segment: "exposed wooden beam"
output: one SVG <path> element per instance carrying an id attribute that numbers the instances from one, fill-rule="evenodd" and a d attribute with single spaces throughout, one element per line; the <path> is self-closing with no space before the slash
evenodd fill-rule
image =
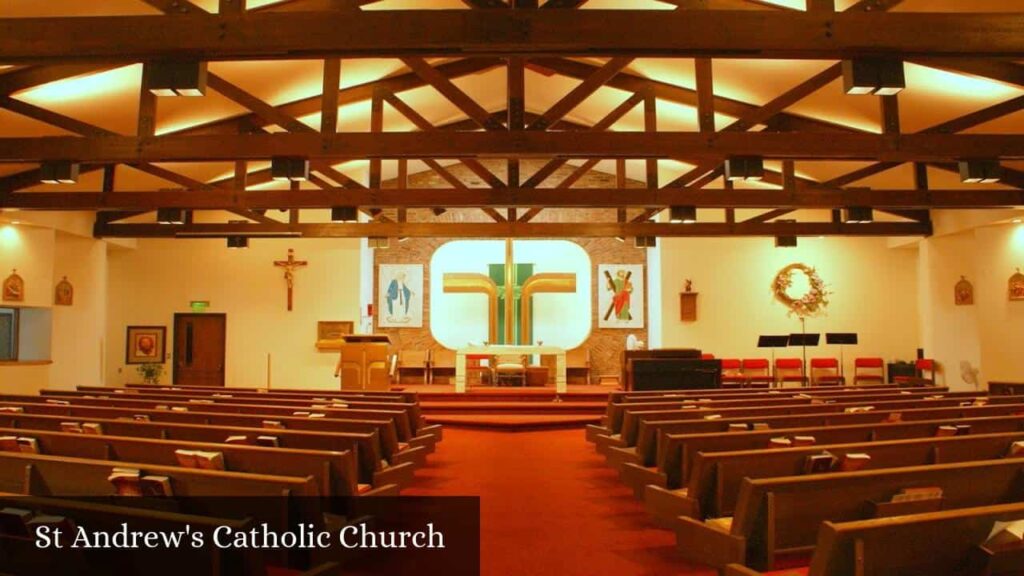
<path id="1" fill-rule="evenodd" d="M 479 9 L 508 9 L 510 6 L 501 0 L 461 0 L 464 4 L 472 8 Z"/>
<path id="2" fill-rule="evenodd" d="M 706 133 L 716 132 L 715 123 L 713 80 L 713 64 L 711 59 L 698 57 L 695 61 L 695 75 L 698 100 L 698 123 L 700 131 Z"/>
<path id="3" fill-rule="evenodd" d="M 855 224 L 826 222 L 772 223 L 698 223 L 694 224 L 638 223 L 532 223 L 510 222 L 480 223 L 403 223 L 322 224 L 195 224 L 184 226 L 171 226 L 152 224 L 107 224 L 98 221 L 93 231 L 97 237 L 172 237 L 186 235 L 212 235 L 297 233 L 305 237 L 421 237 L 478 238 L 534 237 L 545 238 L 584 237 L 626 237 L 645 236 L 668 237 L 759 236 L 794 235 L 803 236 L 837 235 L 852 236 L 926 236 L 931 234 L 931 224 L 914 222 Z"/>
<path id="4" fill-rule="evenodd" d="M 566 188 L 555 191 L 548 189 L 501 189 L 469 188 L 462 184 L 455 188 L 397 189 L 358 189 L 338 188 L 287 190 L 247 190 L 228 187 L 209 187 L 179 175 L 178 180 L 195 185 L 192 189 L 148 191 L 119 191 L 105 194 L 101 191 L 16 193 L 9 196 L 3 207 L 46 210 L 127 210 L 162 207 L 177 207 L 199 210 L 304 208 L 323 208 L 343 204 L 373 208 L 492 207 L 617 208 L 627 206 L 639 208 L 683 204 L 706 208 L 729 208 L 826 209 L 857 205 L 887 208 L 1001 208 L 1024 205 L 1024 190 L 1006 189 L 967 190 L 879 189 L 856 188 L 848 189 L 809 187 L 792 190 L 737 190 L 690 188 Z"/>
<path id="5" fill-rule="evenodd" d="M 925 13 L 758 11 L 683 11 L 609 10 L 591 11 L 412 10 L 387 11 L 253 13 L 240 18 L 195 14 L 182 19 L 153 16 L 108 16 L 69 18 L 0 18 L 0 53 L 9 64 L 63 61 L 143 61 L 156 57 L 189 57 L 212 60 L 277 59 L 380 56 L 421 57 L 462 55 L 521 56 L 545 55 L 810 59 L 839 59 L 868 56 L 884 56 L 908 59 L 918 57 L 1024 58 L 1024 21 L 1015 13 Z M 607 22 L 615 22 L 616 34 L 607 33 Z"/>
<path id="6" fill-rule="evenodd" d="M 416 111 L 397 95 L 386 91 L 382 91 L 383 99 L 397 111 L 408 119 L 419 129 L 423 131 L 432 131 L 437 129 L 430 122 Z M 498 188 L 506 185 L 481 163 L 473 159 L 462 159 L 461 163 L 490 186 Z M 457 180 L 454 176 L 450 175 L 448 171 L 433 161 L 432 168 L 447 179 L 448 176 Z"/>
<path id="7" fill-rule="evenodd" d="M 549 0 L 540 7 L 543 9 L 571 9 L 578 8 L 586 3 L 589 0 Z"/>
<path id="8" fill-rule="evenodd" d="M 268 123 L 277 125 L 290 132 L 315 132 L 315 129 L 305 124 L 277 108 L 269 104 L 216 74 L 210 72 L 207 76 L 208 87 L 212 89 L 264 119 Z"/>
<path id="9" fill-rule="evenodd" d="M 611 58 L 546 111 L 529 125 L 528 130 L 544 130 L 565 116 L 632 62 L 633 58 Z"/>
<path id="10" fill-rule="evenodd" d="M 203 161 L 226 161 L 271 158 L 282 151 L 316 160 L 342 160 L 366 158 L 446 158 L 491 157 L 548 158 L 554 155 L 581 158 L 689 158 L 721 161 L 730 156 L 758 155 L 771 159 L 872 160 L 884 162 L 944 162 L 972 156 L 1011 159 L 1024 158 L 1024 140 L 1019 135 L 915 133 L 892 136 L 863 133 L 804 133 L 720 132 L 711 142 L 704 134 L 680 132 L 448 132 L 442 139 L 429 132 L 341 133 L 335 141 L 326 146 L 318 133 L 290 133 L 196 136 L 165 136 L 145 138 L 130 136 L 80 137 L 0 138 L 0 162 L 32 162 L 67 159 L 88 163 Z"/>
<path id="11" fill-rule="evenodd" d="M 329 141 L 333 139 L 337 133 L 341 63 L 339 58 L 326 58 L 324 64 L 321 115 L 321 132 L 324 136 L 325 140 Z"/>
<path id="12" fill-rule="evenodd" d="M 236 15 L 244 13 L 246 10 L 246 0 L 218 0 L 218 14 L 225 15 Z"/>
<path id="13" fill-rule="evenodd" d="M 608 129 L 643 100 L 643 95 L 635 93 L 620 104 L 595 125 L 589 128 L 589 130 L 596 131 L 603 131 Z M 546 179 L 557 171 L 561 167 L 568 162 L 568 158 L 557 158 L 549 161 L 532 175 L 522 186 L 527 188 L 536 187 L 541 185 Z"/>
<path id="14" fill-rule="evenodd" d="M 149 78 L 152 72 L 152 65 L 146 62 L 143 67 L 141 84 L 139 90 L 139 98 L 136 135 L 140 138 L 154 137 L 156 128 L 157 96 L 150 91 L 147 87 Z"/>
<path id="15" fill-rule="evenodd" d="M 401 60 L 415 73 L 428 83 L 459 109 L 486 130 L 503 130 L 504 126 L 457 86 L 449 79 L 421 58 L 405 58 Z"/>

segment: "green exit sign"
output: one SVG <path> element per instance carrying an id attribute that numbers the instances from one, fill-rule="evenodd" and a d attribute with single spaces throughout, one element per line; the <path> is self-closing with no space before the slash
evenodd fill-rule
<path id="1" fill-rule="evenodd" d="M 210 301 L 191 301 L 190 306 L 191 310 L 196 313 L 203 313 L 208 309 L 210 305 Z"/>

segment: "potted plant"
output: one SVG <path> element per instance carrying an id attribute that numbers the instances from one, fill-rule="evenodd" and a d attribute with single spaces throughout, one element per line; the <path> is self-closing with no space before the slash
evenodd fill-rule
<path id="1" fill-rule="evenodd" d="M 159 363 L 145 363 L 138 366 L 137 369 L 138 374 L 143 377 L 144 384 L 158 385 L 164 370 L 164 365 Z"/>

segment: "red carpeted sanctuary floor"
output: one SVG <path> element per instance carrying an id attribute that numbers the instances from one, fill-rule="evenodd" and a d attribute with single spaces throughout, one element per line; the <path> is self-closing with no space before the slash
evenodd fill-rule
<path id="1" fill-rule="evenodd" d="M 483 576 L 622 576 L 713 575 L 714 571 L 689 565 L 676 556 L 674 533 L 653 527 L 642 507 L 585 439 L 582 429 L 510 433 L 449 428 L 425 467 L 417 471 L 415 483 L 403 491 L 403 495 L 478 495 L 481 499 L 481 559 Z"/>

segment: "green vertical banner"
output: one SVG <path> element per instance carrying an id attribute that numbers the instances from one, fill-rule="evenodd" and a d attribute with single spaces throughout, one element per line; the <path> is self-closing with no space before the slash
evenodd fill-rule
<path id="1" fill-rule="evenodd" d="M 514 264 L 514 284 L 511 288 L 511 296 L 513 300 L 513 317 L 509 319 L 505 317 L 505 299 L 510 292 L 505 285 L 505 264 L 490 264 L 488 268 L 488 274 L 498 287 L 498 344 L 521 344 L 530 342 L 531 335 L 519 334 L 521 307 L 522 287 L 526 280 L 533 275 L 534 264 Z M 505 342 L 505 330 L 506 322 L 513 322 L 513 342 Z"/>

